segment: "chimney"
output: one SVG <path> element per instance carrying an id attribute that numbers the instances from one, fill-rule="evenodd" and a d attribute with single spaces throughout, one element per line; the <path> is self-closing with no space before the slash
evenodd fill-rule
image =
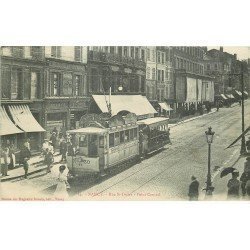
<path id="1" fill-rule="evenodd" d="M 234 54 L 234 59 L 237 60 L 237 54 Z"/>
<path id="2" fill-rule="evenodd" d="M 223 47 L 221 46 L 220 48 L 220 52 L 223 52 Z"/>

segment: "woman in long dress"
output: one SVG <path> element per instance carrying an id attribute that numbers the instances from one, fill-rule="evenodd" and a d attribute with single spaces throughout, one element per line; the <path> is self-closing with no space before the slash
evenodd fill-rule
<path id="1" fill-rule="evenodd" d="M 54 195 L 57 198 L 64 198 L 62 199 L 68 198 L 69 194 L 68 196 L 67 188 L 68 184 L 66 170 L 65 172 L 66 167 L 65 165 L 61 165 L 59 168 L 59 173 L 57 186 Z"/>

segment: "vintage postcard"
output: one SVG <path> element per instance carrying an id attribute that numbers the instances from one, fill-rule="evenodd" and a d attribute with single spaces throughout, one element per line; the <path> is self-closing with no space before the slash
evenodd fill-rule
<path id="1" fill-rule="evenodd" d="M 1 100 L 0 117 L 1 155 L 0 200 L 7 201 L 125 200 L 176 201 L 232 200 L 243 201 L 250 200 L 250 47 L 168 46 L 1 46 L 0 57 Z"/>

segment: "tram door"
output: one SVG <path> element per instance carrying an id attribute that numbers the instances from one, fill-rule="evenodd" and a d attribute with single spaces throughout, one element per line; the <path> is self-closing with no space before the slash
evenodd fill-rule
<path id="1" fill-rule="evenodd" d="M 88 156 L 90 157 L 94 157 L 98 156 L 98 136 L 95 134 L 90 134 L 88 140 Z"/>
<path id="2" fill-rule="evenodd" d="M 99 135 L 99 162 L 100 170 L 104 170 L 106 164 L 107 158 L 107 139 L 106 135 Z"/>

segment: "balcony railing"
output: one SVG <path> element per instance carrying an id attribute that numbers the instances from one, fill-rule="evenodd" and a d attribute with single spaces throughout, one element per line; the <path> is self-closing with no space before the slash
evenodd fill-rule
<path id="1" fill-rule="evenodd" d="M 97 51 L 89 51 L 88 58 L 89 61 L 105 62 L 113 64 L 125 65 L 126 66 L 139 68 L 143 69 L 146 67 L 146 63 L 143 61 L 138 59 L 134 59 L 130 57 L 121 56 L 117 54 L 106 53 Z"/>

